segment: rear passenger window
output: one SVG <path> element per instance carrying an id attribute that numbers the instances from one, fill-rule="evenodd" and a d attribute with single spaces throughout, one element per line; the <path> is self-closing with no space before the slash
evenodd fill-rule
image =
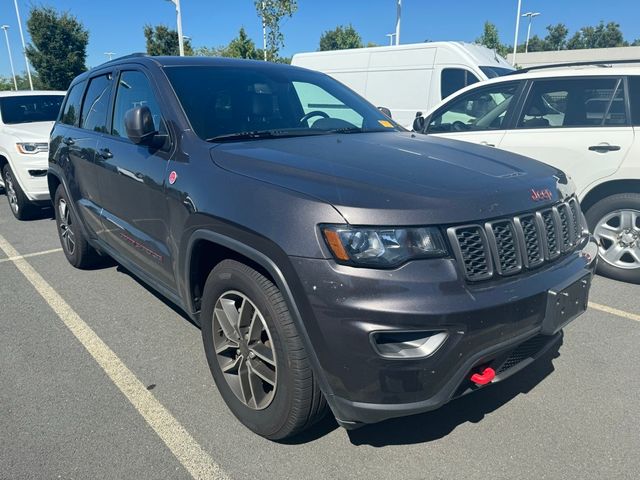
<path id="1" fill-rule="evenodd" d="M 523 112 L 518 122 L 518 128 L 596 127 L 601 126 L 627 125 L 624 86 L 620 79 L 612 78 L 582 78 L 580 79 L 563 79 L 535 81 L 524 106 Z"/>
<path id="2" fill-rule="evenodd" d="M 80 123 L 81 128 L 98 132 L 107 133 L 107 119 L 112 81 L 112 73 L 99 76 L 90 80 L 89 84 L 82 107 Z"/>
<path id="3" fill-rule="evenodd" d="M 638 126 L 640 125 L 640 76 L 633 76 L 629 78 L 629 86 L 630 100 L 632 121 L 633 125 Z"/>
<path id="4" fill-rule="evenodd" d="M 446 68 L 442 70 L 441 77 L 441 98 L 443 99 L 455 92 L 467 86 L 478 82 L 479 80 L 474 74 L 464 69 L 452 68 Z"/>
<path id="5" fill-rule="evenodd" d="M 79 122 L 81 101 L 82 101 L 82 95 L 86 82 L 83 81 L 73 86 L 68 93 L 64 108 L 61 115 L 60 122 L 67 125 L 78 126 Z"/>

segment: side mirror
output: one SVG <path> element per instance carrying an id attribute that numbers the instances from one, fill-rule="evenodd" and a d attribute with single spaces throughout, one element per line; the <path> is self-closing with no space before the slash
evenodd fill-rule
<path id="1" fill-rule="evenodd" d="M 392 114 L 389 108 L 385 107 L 378 107 L 379 112 L 380 111 L 389 118 L 392 118 Z"/>
<path id="2" fill-rule="evenodd" d="M 421 133 L 423 132 L 425 125 L 425 120 L 423 116 L 422 117 L 422 112 L 417 112 L 415 118 L 413 122 L 413 131 Z"/>
<path id="3" fill-rule="evenodd" d="M 134 143 L 140 145 L 151 145 L 155 136 L 158 134 L 153 121 L 153 117 L 150 110 L 147 106 L 140 106 L 129 110 L 125 114 L 125 127 L 128 138 Z"/>

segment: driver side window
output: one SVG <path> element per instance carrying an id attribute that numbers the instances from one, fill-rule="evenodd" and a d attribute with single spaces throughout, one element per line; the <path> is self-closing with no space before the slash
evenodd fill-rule
<path id="1" fill-rule="evenodd" d="M 443 133 L 467 131 L 498 130 L 504 128 L 503 123 L 518 86 L 518 83 L 501 83 L 469 92 L 453 100 L 437 112 L 431 119 L 427 128 L 427 133 Z"/>
<path id="2" fill-rule="evenodd" d="M 303 82 L 293 82 L 293 85 L 305 115 L 307 115 L 313 112 L 319 112 L 314 116 L 309 116 L 308 121 L 309 127 L 319 119 L 325 117 L 343 120 L 351 124 L 356 127 L 363 127 L 363 117 L 339 100 L 317 85 Z"/>

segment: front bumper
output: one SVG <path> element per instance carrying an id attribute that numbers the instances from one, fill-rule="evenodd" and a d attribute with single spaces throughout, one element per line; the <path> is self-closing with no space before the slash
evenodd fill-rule
<path id="1" fill-rule="evenodd" d="M 10 163 L 11 168 L 27 198 L 33 202 L 43 202 L 51 200 L 47 182 L 48 154 L 43 152 L 35 154 L 22 154 L 16 153 L 12 155 Z"/>
<path id="2" fill-rule="evenodd" d="M 559 341 L 562 332 L 547 336 L 540 335 L 547 306 L 548 290 L 594 273 L 598 247 L 593 239 L 585 237 L 575 251 L 553 264 L 509 278 L 475 284 L 463 281 L 452 259 L 414 261 L 394 270 L 363 269 L 338 265 L 330 260 L 291 258 L 309 307 L 302 315 L 314 350 L 331 392 L 328 401 L 341 425 L 369 423 L 435 409 L 454 398 L 475 389 L 468 379 L 473 369 L 481 365 L 495 365 L 498 370 L 523 343 L 536 344 L 522 359 L 499 373 L 497 380 L 502 380 L 523 367 Z M 445 330 L 449 337 L 430 357 L 415 359 L 388 359 L 376 353 L 370 341 L 371 332 L 409 330 Z"/>

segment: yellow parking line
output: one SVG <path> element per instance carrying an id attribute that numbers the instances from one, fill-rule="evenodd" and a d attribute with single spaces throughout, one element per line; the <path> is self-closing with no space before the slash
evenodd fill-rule
<path id="1" fill-rule="evenodd" d="M 0 259 L 0 263 L 9 262 L 14 262 L 15 260 L 27 258 L 44 255 L 52 253 L 62 252 L 62 248 L 55 248 L 57 249 L 52 249 L 33 253 L 22 255 L 11 256 L 7 258 Z"/>
<path id="2" fill-rule="evenodd" d="M 230 480 L 228 476 L 221 468 L 176 419 L 151 393 L 135 375 L 55 290 L 14 248 L 0 234 L 0 248 L 49 305 L 57 315 L 113 382 L 194 479 L 203 479 Z"/>
<path id="3" fill-rule="evenodd" d="M 640 315 L 628 312 L 611 307 L 592 302 L 589 302 L 589 307 L 597 310 L 611 314 L 628 319 L 635 321 L 640 322 Z"/>

